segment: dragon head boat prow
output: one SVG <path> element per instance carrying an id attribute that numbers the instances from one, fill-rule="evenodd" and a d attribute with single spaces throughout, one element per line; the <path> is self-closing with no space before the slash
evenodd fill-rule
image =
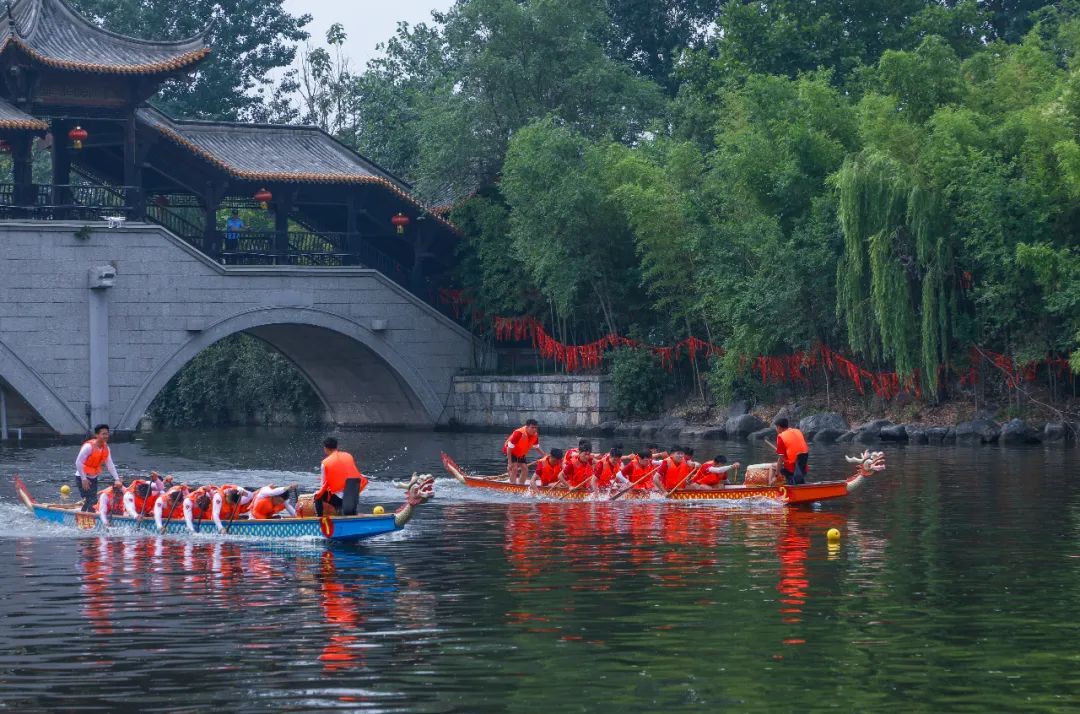
<path id="1" fill-rule="evenodd" d="M 414 472 L 408 482 L 397 482 L 393 484 L 406 490 L 406 501 L 397 510 L 394 515 L 396 523 L 400 527 L 404 526 L 411 517 L 415 507 L 424 503 L 434 497 L 435 478 L 430 474 L 418 474 Z"/>
<path id="2" fill-rule="evenodd" d="M 849 463 L 858 465 L 858 469 L 856 477 L 867 477 L 872 475 L 876 472 L 882 471 L 886 468 L 884 452 L 879 451 L 873 452 L 866 450 L 859 457 L 845 456 L 845 460 Z"/>

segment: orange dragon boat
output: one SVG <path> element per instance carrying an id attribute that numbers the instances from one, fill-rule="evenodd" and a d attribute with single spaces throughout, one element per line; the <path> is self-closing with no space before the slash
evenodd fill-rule
<path id="1" fill-rule="evenodd" d="M 885 469 L 885 456 L 883 452 L 865 452 L 859 457 L 845 457 L 848 463 L 856 465 L 856 473 L 846 479 L 791 485 L 786 484 L 776 470 L 776 464 L 760 464 L 748 466 L 744 483 L 710 490 L 679 489 L 667 494 L 649 490 L 629 490 L 621 498 L 635 500 L 654 500 L 658 499 L 700 501 L 760 499 L 777 501 L 787 505 L 797 505 L 842 498 L 859 488 L 869 476 Z M 473 476 L 468 474 L 446 453 L 442 453 L 442 464 L 452 476 L 468 487 L 486 489 L 530 498 L 580 501 L 589 500 L 600 501 L 609 500 L 615 492 L 595 492 L 583 489 L 571 489 L 557 486 L 540 488 L 510 483 L 498 477 Z"/>

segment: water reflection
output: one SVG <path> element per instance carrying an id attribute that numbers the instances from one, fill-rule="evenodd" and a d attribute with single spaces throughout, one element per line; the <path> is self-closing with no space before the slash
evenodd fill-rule
<path id="1" fill-rule="evenodd" d="M 218 541 L 208 542 L 160 538 L 113 538 L 102 536 L 81 539 L 76 543 L 81 612 L 96 636 L 106 637 L 133 632 L 131 626 L 122 627 L 134 608 L 150 621 L 173 615 L 200 618 L 203 614 L 243 628 L 252 624 L 272 633 L 291 628 L 297 619 L 309 618 L 302 626 L 312 636 L 304 639 L 321 647 L 314 655 L 327 674 L 364 666 L 366 613 L 402 610 L 392 616 L 421 625 L 416 607 L 417 591 L 409 601 L 398 600 L 397 569 L 389 559 L 347 550 L 314 548 L 297 553 L 276 551 L 255 544 Z M 307 591 L 314 591 L 319 612 L 303 614 Z"/>

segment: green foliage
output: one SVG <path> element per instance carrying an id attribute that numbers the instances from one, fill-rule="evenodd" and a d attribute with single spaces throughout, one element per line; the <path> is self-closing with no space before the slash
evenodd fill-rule
<path id="1" fill-rule="evenodd" d="M 310 15 L 294 16 L 284 10 L 282 0 L 192 0 L 180 3 L 164 0 L 72 0 L 76 9 L 110 30 L 141 38 L 178 40 L 191 37 L 202 31 L 212 19 L 214 24 L 209 40 L 214 51 L 199 67 L 192 81 L 169 82 L 154 100 L 155 104 L 175 115 L 192 118 L 235 119 L 266 119 L 274 102 L 275 88 L 270 76 L 274 70 L 290 66 L 296 56 L 296 42 L 308 38 L 303 28 L 312 20 Z"/>
<path id="2" fill-rule="evenodd" d="M 319 423 L 324 412 L 321 400 L 307 381 L 285 357 L 255 338 L 244 334 L 238 334 L 219 341 L 201 353 L 173 377 L 152 403 L 149 412 L 155 421 L 163 425 L 181 427 L 204 425 L 245 424 L 257 421 L 269 423 L 286 415 L 298 423 Z"/>
<path id="3" fill-rule="evenodd" d="M 656 415 L 661 409 L 664 395 L 669 387 L 669 376 L 652 353 L 646 350 L 637 350 L 622 348 L 614 352 L 611 357 L 611 371 L 614 406 L 619 416 L 624 418 L 641 417 L 645 418 Z"/>

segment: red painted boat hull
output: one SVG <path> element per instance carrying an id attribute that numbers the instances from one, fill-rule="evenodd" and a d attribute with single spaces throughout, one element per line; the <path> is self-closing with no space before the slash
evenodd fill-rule
<path id="1" fill-rule="evenodd" d="M 667 500 L 690 501 L 724 501 L 758 499 L 774 500 L 787 505 L 805 504 L 845 497 L 859 486 L 865 477 L 859 474 L 844 480 L 818 482 L 799 485 L 759 486 L 731 485 L 721 489 L 711 490 L 680 489 L 667 496 Z M 555 487 L 536 488 L 499 481 L 492 478 L 469 476 L 449 455 L 442 453 L 442 461 L 448 472 L 466 486 L 522 496 L 526 498 L 583 501 L 588 500 L 603 501 L 609 498 L 611 494 Z M 662 495 L 650 490 L 632 490 L 624 494 L 620 500 L 660 500 Z"/>

